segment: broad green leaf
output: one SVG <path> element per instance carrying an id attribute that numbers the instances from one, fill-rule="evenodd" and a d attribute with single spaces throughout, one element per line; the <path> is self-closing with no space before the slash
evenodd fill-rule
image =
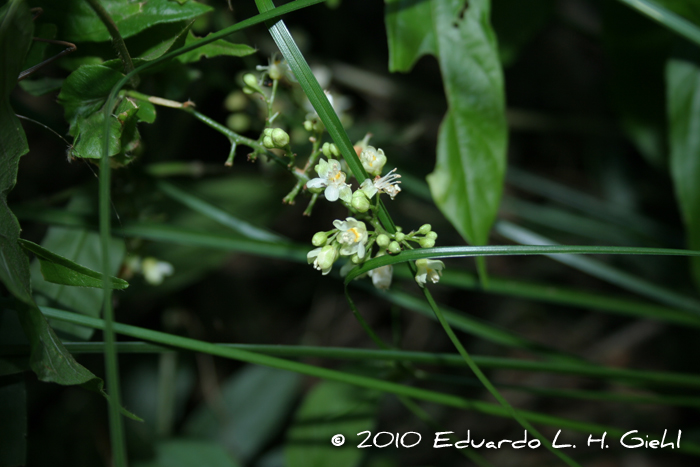
<path id="1" fill-rule="evenodd" d="M 75 157 L 94 159 L 100 159 L 102 154 L 102 147 L 104 123 L 104 113 L 100 111 L 96 111 L 81 121 L 78 121 L 78 130 L 75 136 L 74 145 L 70 153 Z M 120 121 L 112 114 L 109 120 L 109 145 L 108 156 L 111 157 L 120 153 L 122 148 L 121 141 L 123 127 Z"/>
<path id="2" fill-rule="evenodd" d="M 102 264 L 99 234 L 86 229 L 51 226 L 42 241 L 43 247 L 95 271 L 100 271 Z M 31 267 L 31 272 L 34 291 L 40 293 L 42 297 L 85 315 L 96 317 L 100 317 L 102 306 L 102 291 L 94 288 L 79 288 L 47 282 L 42 277 L 39 261 L 34 261 Z M 76 337 L 80 340 L 87 340 L 93 335 L 93 329 L 57 321 L 50 320 L 50 324 L 56 331 Z M 90 213 L 92 206 L 91 198 L 82 190 L 75 195 L 64 209 L 64 212 L 75 213 Z M 110 247 L 110 264 L 112 268 L 111 274 L 117 273 L 123 261 L 125 252 L 125 245 L 123 239 L 112 239 Z M 102 277 L 98 278 L 100 285 Z"/>
<path id="3" fill-rule="evenodd" d="M 19 121 L 9 103 L 9 95 L 15 85 L 30 46 L 33 29 L 31 14 L 26 3 L 14 1 L 5 9 L 0 26 L 0 280 L 15 297 L 27 304 L 33 303 L 30 286 L 28 258 L 17 243 L 20 232 L 20 226 L 7 204 L 7 196 L 16 184 L 19 159 L 29 150 L 25 134 Z"/>
<path id="4" fill-rule="evenodd" d="M 603 23 L 603 43 L 609 59 L 610 74 L 609 93 L 620 119 L 622 128 L 639 151 L 649 163 L 657 168 L 666 168 L 666 143 L 664 111 L 665 106 L 664 93 L 664 72 L 665 62 L 672 44 L 673 35 L 658 24 L 615 2 L 605 2 L 601 4 Z"/>
<path id="5" fill-rule="evenodd" d="M 193 19 L 212 10 L 209 6 L 193 1 L 182 4 L 169 0 L 149 0 L 145 2 L 139 2 L 123 0 L 101 0 L 102 4 L 113 19 L 123 38 L 128 38 L 158 24 L 170 23 Z M 109 32 L 85 0 L 45 0 L 43 3 L 46 19 L 59 25 L 60 36 L 64 40 L 75 42 L 98 42 L 110 40 Z"/>
<path id="6" fill-rule="evenodd" d="M 195 411 L 186 423 L 184 431 L 187 435 L 216 440 L 242 461 L 249 461 L 268 442 L 276 435 L 288 415 L 289 411 L 297 396 L 300 382 L 299 374 L 260 366 L 247 366 L 223 384 L 221 391 L 224 412 L 215 409 L 208 404 L 204 404 Z"/>
<path id="7" fill-rule="evenodd" d="M 20 239 L 20 245 L 27 250 L 35 254 L 40 263 L 41 272 L 45 280 L 53 283 L 71 286 L 103 288 L 102 274 L 85 267 L 72 261 L 28 240 Z M 128 287 L 128 283 L 122 279 L 110 277 L 112 288 L 121 290 Z"/>
<path id="8" fill-rule="evenodd" d="M 671 154 L 670 159 L 671 173 L 680 210 L 685 224 L 688 247 L 700 251 L 700 86 L 700 59 L 676 59 L 669 60 L 666 70 L 669 128 Z M 700 287 L 700 259 L 693 258 L 691 264 L 696 283 Z"/>
<path id="9" fill-rule="evenodd" d="M 139 108 L 135 100 L 128 98 L 123 98 L 112 116 L 110 114 L 109 129 L 109 157 L 116 156 L 113 160 L 116 165 L 125 165 L 134 160 L 130 155 L 140 144 L 140 136 L 136 125 L 139 120 L 138 112 Z M 83 120 L 77 120 L 76 127 L 78 128 L 74 145 L 71 153 L 74 157 L 97 159 L 101 158 L 104 129 L 104 112 L 96 111 Z"/>
<path id="10" fill-rule="evenodd" d="M 432 29 L 432 25 L 429 20 L 432 16 L 432 0 L 424 1 L 400 0 L 385 0 L 385 24 L 387 31 L 389 50 L 389 71 L 394 72 L 399 71 L 407 73 L 421 56 L 429 54 L 437 55 L 438 51 L 435 36 Z"/>
<path id="11" fill-rule="evenodd" d="M 353 387 L 345 384 L 323 380 L 306 397 L 297 412 L 287 434 L 285 453 L 287 467 L 353 467 L 358 465 L 363 455 L 363 450 L 356 448 L 360 440 L 356 435 L 363 431 L 373 429 L 378 403 L 378 393 Z M 330 442 L 336 434 L 342 434 L 346 440 L 344 445 L 337 447 Z"/>
<path id="12" fill-rule="evenodd" d="M 62 87 L 64 80 L 57 78 L 44 77 L 34 80 L 26 79 L 19 82 L 20 87 L 26 92 L 35 96 L 41 96 L 51 92 L 58 91 Z"/>
<path id="13" fill-rule="evenodd" d="M 391 70 L 407 71 L 421 54 L 430 53 L 436 56 L 442 73 L 449 109 L 440 128 L 435 171 L 427 177 L 431 192 L 438 207 L 468 242 L 480 245 L 487 243 L 489 230 L 495 219 L 500 200 L 505 172 L 507 139 L 503 77 L 495 38 L 489 22 L 490 0 L 471 1 L 466 4 L 458 0 L 433 0 L 421 2 L 396 0 L 387 2 L 387 32 L 389 37 Z"/>
<path id="14" fill-rule="evenodd" d="M 182 63 L 190 63 L 199 61 L 202 57 L 209 58 L 220 56 L 229 56 L 242 57 L 255 53 L 256 49 L 244 44 L 237 44 L 231 43 L 223 39 L 221 39 L 181 55 L 176 58 Z M 198 38 L 190 31 L 187 37 L 186 45 L 194 44 L 204 38 Z"/>
<path id="15" fill-rule="evenodd" d="M 65 117 L 70 125 L 70 135 L 77 136 L 78 131 L 78 121 L 98 111 L 104 104 L 112 88 L 123 76 L 120 72 L 103 65 L 86 65 L 79 68 L 68 76 L 64 82 L 61 92 L 58 97 L 58 101 L 65 108 Z M 99 157 L 99 151 L 94 157 Z"/>
<path id="16" fill-rule="evenodd" d="M 99 393 L 109 401 L 109 395 L 103 390 L 104 382 L 78 363 L 66 349 L 47 321 L 43 314 L 35 304 L 27 305 L 17 302 L 19 308 L 17 312 L 30 345 L 30 365 L 40 381 L 51 382 L 63 385 L 80 385 L 87 389 Z M 141 421 L 140 418 L 122 408 L 121 413 L 130 418 Z"/>
<path id="17" fill-rule="evenodd" d="M 26 464 L 27 439 L 27 398 L 24 374 L 13 375 L 0 377 L 0 466 L 7 467 L 22 466 Z"/>

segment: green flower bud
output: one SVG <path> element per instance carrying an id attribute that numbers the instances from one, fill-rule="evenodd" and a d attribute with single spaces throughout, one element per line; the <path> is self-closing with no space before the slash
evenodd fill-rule
<path id="1" fill-rule="evenodd" d="M 313 130 L 313 122 L 312 122 L 309 120 L 305 120 L 303 123 L 304 129 L 309 132 L 312 132 Z"/>
<path id="2" fill-rule="evenodd" d="M 396 241 L 401 242 L 405 239 L 405 234 L 404 234 L 400 231 L 396 233 L 395 236 Z"/>
<path id="3" fill-rule="evenodd" d="M 272 134 L 273 128 L 265 128 L 263 131 L 263 135 L 266 136 L 272 136 Z"/>
<path id="4" fill-rule="evenodd" d="M 335 144 L 331 143 L 329 144 L 330 150 L 330 151 L 334 156 L 338 157 L 340 156 L 340 152 L 338 148 Z"/>
<path id="5" fill-rule="evenodd" d="M 255 93 L 255 91 L 247 87 L 244 87 L 242 90 L 244 94 L 251 95 Z"/>
<path id="6" fill-rule="evenodd" d="M 280 128 L 275 128 L 271 133 L 272 140 L 276 147 L 282 148 L 288 145 L 290 140 L 289 134 Z"/>
<path id="7" fill-rule="evenodd" d="M 396 254 L 400 252 L 401 251 L 401 247 L 398 242 L 394 241 L 391 241 L 388 247 L 388 249 L 389 253 L 394 254 Z"/>
<path id="8" fill-rule="evenodd" d="M 418 231 L 419 234 L 424 235 L 428 234 L 431 230 L 431 225 L 429 224 L 423 224 Z"/>
<path id="9" fill-rule="evenodd" d="M 385 234 L 380 234 L 379 236 L 378 234 L 376 241 L 379 246 L 383 248 L 385 248 L 389 245 L 390 241 L 391 241 L 389 236 Z"/>
<path id="10" fill-rule="evenodd" d="M 330 157 L 331 155 L 330 144 L 327 142 L 325 142 L 322 147 L 322 152 L 326 157 Z"/>
<path id="11" fill-rule="evenodd" d="M 430 248 L 434 247 L 436 241 L 432 239 L 427 237 L 424 237 L 419 240 L 420 247 L 425 248 Z"/>
<path id="12" fill-rule="evenodd" d="M 356 210 L 362 213 L 367 212 L 370 207 L 370 203 L 365 194 L 360 190 L 358 190 L 353 193 L 352 197 L 351 204 Z"/>
<path id="13" fill-rule="evenodd" d="M 351 261 L 354 264 L 358 264 L 362 262 L 362 259 L 356 254 L 352 256 Z"/>
<path id="14" fill-rule="evenodd" d="M 244 75 L 243 80 L 245 84 L 247 87 L 255 92 L 258 92 L 262 94 L 263 92 L 258 83 L 257 77 L 251 73 L 247 73 L 249 74 Z"/>
<path id="15" fill-rule="evenodd" d="M 338 256 L 338 251 L 334 246 L 330 245 L 325 245 L 322 249 L 318 256 L 318 265 L 321 270 L 330 269 L 332 265 L 336 260 Z"/>
<path id="16" fill-rule="evenodd" d="M 433 239 L 431 240 L 436 240 L 438 236 L 436 232 L 432 231 L 431 231 L 426 234 L 426 238 Z"/>
<path id="17" fill-rule="evenodd" d="M 274 148 L 275 146 L 271 136 L 264 136 L 263 141 L 263 145 L 267 148 Z"/>
<path id="18" fill-rule="evenodd" d="M 328 237 L 326 232 L 320 231 L 319 230 L 312 238 L 312 244 L 317 247 L 323 246 L 326 242 Z"/>

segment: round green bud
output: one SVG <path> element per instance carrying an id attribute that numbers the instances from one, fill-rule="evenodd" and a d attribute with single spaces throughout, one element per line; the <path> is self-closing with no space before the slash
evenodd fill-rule
<path id="1" fill-rule="evenodd" d="M 354 264 L 358 264 L 362 262 L 362 259 L 356 254 L 352 256 L 351 261 Z"/>
<path id="2" fill-rule="evenodd" d="M 267 148 L 274 148 L 275 146 L 271 136 L 264 136 L 263 141 L 263 145 Z"/>
<path id="3" fill-rule="evenodd" d="M 401 242 L 405 239 L 405 234 L 401 233 L 403 232 L 398 231 L 395 235 L 395 237 L 396 241 Z"/>
<path id="4" fill-rule="evenodd" d="M 272 134 L 273 128 L 265 128 L 263 131 L 263 135 L 266 136 L 272 136 Z"/>
<path id="5" fill-rule="evenodd" d="M 438 236 L 437 232 L 431 231 L 426 234 L 426 238 L 433 239 L 431 240 L 436 240 Z"/>
<path id="6" fill-rule="evenodd" d="M 420 247 L 425 248 L 430 248 L 434 247 L 436 241 L 432 239 L 427 237 L 424 237 L 419 240 Z"/>
<path id="7" fill-rule="evenodd" d="M 429 224 L 425 224 L 421 226 L 418 231 L 419 234 L 424 235 L 428 234 L 431 230 L 431 225 Z"/>
<path id="8" fill-rule="evenodd" d="M 325 142 L 322 147 L 322 152 L 326 157 L 330 157 L 331 155 L 330 144 L 327 142 Z"/>
<path id="9" fill-rule="evenodd" d="M 319 268 L 324 269 L 329 269 L 333 264 L 338 257 L 337 253 L 337 249 L 330 245 L 325 245 L 322 249 L 317 258 L 318 262 Z"/>
<path id="10" fill-rule="evenodd" d="M 271 133 L 272 140 L 276 147 L 282 148 L 288 145 L 290 140 L 289 134 L 280 128 L 275 128 Z"/>
<path id="11" fill-rule="evenodd" d="M 398 232 L 402 232 L 402 230 L 403 230 L 401 226 L 396 226 L 396 231 Z"/>
<path id="12" fill-rule="evenodd" d="M 365 194 L 360 190 L 356 190 L 353 194 L 351 202 L 352 207 L 358 211 L 362 213 L 367 212 L 370 207 L 370 203 Z"/>
<path id="13" fill-rule="evenodd" d="M 304 129 L 309 132 L 312 132 L 313 130 L 313 122 L 312 122 L 309 120 L 305 120 L 303 123 Z"/>
<path id="14" fill-rule="evenodd" d="M 255 93 L 255 91 L 247 87 L 244 87 L 242 90 L 244 94 L 251 95 Z"/>
<path id="15" fill-rule="evenodd" d="M 328 237 L 326 232 L 320 231 L 319 230 L 312 238 L 312 244 L 317 247 L 323 246 L 326 242 Z"/>
<path id="16" fill-rule="evenodd" d="M 258 83 L 258 80 L 256 76 L 250 73 L 244 75 L 243 80 L 246 86 L 253 91 L 262 93 L 262 89 L 260 87 Z"/>
<path id="17" fill-rule="evenodd" d="M 385 234 L 380 234 L 379 236 L 378 234 L 376 241 L 379 246 L 383 248 L 385 248 L 389 245 L 390 241 L 391 241 L 389 236 Z"/>
<path id="18" fill-rule="evenodd" d="M 401 251 L 401 247 L 398 242 L 394 241 L 391 241 L 388 247 L 388 249 L 389 253 L 394 254 L 396 254 L 400 252 Z"/>
<path id="19" fill-rule="evenodd" d="M 334 156 L 338 157 L 340 156 L 340 152 L 338 148 L 335 144 L 331 143 L 329 144 L 330 150 L 330 151 Z"/>

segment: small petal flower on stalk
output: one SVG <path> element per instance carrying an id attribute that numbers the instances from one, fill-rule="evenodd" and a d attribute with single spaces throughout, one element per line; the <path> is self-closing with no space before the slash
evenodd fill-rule
<path id="1" fill-rule="evenodd" d="M 397 194 L 401 191 L 401 188 L 397 185 L 402 182 L 396 180 L 402 176 L 394 172 L 398 169 L 395 168 L 382 177 L 377 176 L 374 180 L 366 179 L 361 185 L 361 190 L 371 199 L 377 192 L 389 194 L 392 200 L 394 199 Z"/>
<path id="2" fill-rule="evenodd" d="M 306 185 L 311 191 L 319 188 L 326 187 L 324 194 L 327 200 L 333 202 L 339 198 L 348 203 L 352 201 L 352 191 L 351 186 L 345 183 L 346 177 L 345 173 L 340 170 L 340 162 L 334 159 L 327 161 L 321 159 L 315 168 L 320 177 L 309 180 Z"/>
<path id="3" fill-rule="evenodd" d="M 386 265 L 369 271 L 368 274 L 372 280 L 373 284 L 377 289 L 384 290 L 388 290 L 392 283 L 393 269 L 393 265 Z M 377 257 L 382 256 L 380 253 Z"/>
<path id="4" fill-rule="evenodd" d="M 366 146 L 362 151 L 360 155 L 360 161 L 367 172 L 372 175 L 380 175 L 383 168 L 387 160 L 386 156 L 382 149 L 377 149 L 372 146 Z"/>
<path id="5" fill-rule="evenodd" d="M 150 284 L 155 286 L 161 284 L 166 276 L 171 276 L 174 272 L 174 268 L 172 264 L 163 261 L 159 261 L 155 258 L 151 257 L 146 257 L 141 263 L 141 271 L 143 274 L 146 281 Z"/>
<path id="6" fill-rule="evenodd" d="M 326 245 L 326 246 L 312 250 L 307 255 L 307 263 L 312 264 L 314 268 L 321 271 L 323 275 L 327 275 L 331 270 L 333 264 L 338 257 L 338 251 L 336 245 Z"/>
<path id="7" fill-rule="evenodd" d="M 352 256 L 356 254 L 360 260 L 365 257 L 365 246 L 369 237 L 365 224 L 349 216 L 345 221 L 336 220 L 332 223 L 339 231 L 337 240 L 341 245 L 340 254 L 344 256 Z"/>
<path id="8" fill-rule="evenodd" d="M 432 283 L 437 283 L 441 276 L 444 265 L 443 261 L 426 259 L 420 259 L 415 262 L 417 269 L 415 280 L 422 289 L 429 279 Z"/>
<path id="9" fill-rule="evenodd" d="M 268 66 L 257 65 L 256 70 L 263 71 L 273 80 L 278 80 L 285 76 L 290 82 L 297 82 L 297 81 L 289 65 L 286 60 L 278 58 L 278 54 L 274 53 L 268 60 Z"/>

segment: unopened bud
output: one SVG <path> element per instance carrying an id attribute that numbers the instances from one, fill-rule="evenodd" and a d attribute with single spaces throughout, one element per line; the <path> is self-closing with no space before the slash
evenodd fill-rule
<path id="1" fill-rule="evenodd" d="M 419 240 L 420 247 L 425 248 L 430 248 L 434 247 L 436 241 L 432 239 L 427 237 L 424 237 Z"/>
<path id="2" fill-rule="evenodd" d="M 328 236 L 327 236 L 326 232 L 320 231 L 319 230 L 312 238 L 312 244 L 317 247 L 319 247 L 325 245 Z"/>
<path id="3" fill-rule="evenodd" d="M 263 93 L 258 83 L 258 80 L 256 76 L 250 73 L 244 75 L 243 80 L 246 86 L 250 89 L 256 92 Z"/>
<path id="4" fill-rule="evenodd" d="M 281 148 L 286 147 L 289 143 L 290 139 L 289 135 L 285 131 L 280 128 L 275 128 L 271 133 L 272 140 L 276 147 Z"/>
<path id="5" fill-rule="evenodd" d="M 385 234 L 380 234 L 379 236 L 378 234 L 376 241 L 379 246 L 383 248 L 385 248 L 389 245 L 390 241 L 391 241 L 389 236 Z"/>
<path id="6" fill-rule="evenodd" d="M 312 132 L 313 130 L 313 122 L 312 122 L 309 120 L 305 120 L 303 123 L 304 129 L 309 132 Z"/>
<path id="7" fill-rule="evenodd" d="M 404 234 L 400 231 L 396 233 L 395 236 L 396 241 L 401 242 L 405 239 L 405 234 Z"/>
<path id="8" fill-rule="evenodd" d="M 431 230 L 431 225 L 429 224 L 425 224 L 421 226 L 418 231 L 419 234 L 424 235 L 428 234 Z"/>
<path id="9" fill-rule="evenodd" d="M 264 136 L 263 141 L 263 145 L 267 148 L 274 148 L 275 146 L 271 136 Z"/>
<path id="10" fill-rule="evenodd" d="M 426 238 L 433 239 L 431 240 L 436 240 L 438 236 L 437 232 L 431 231 L 426 234 Z"/>
<path id="11" fill-rule="evenodd" d="M 330 151 L 334 156 L 338 157 L 340 156 L 340 152 L 338 148 L 334 143 L 329 143 Z"/>
<path id="12" fill-rule="evenodd" d="M 394 241 L 391 241 L 388 247 L 388 249 L 389 253 L 394 254 L 396 254 L 400 252 L 401 251 L 401 247 L 398 242 Z"/>
<path id="13" fill-rule="evenodd" d="M 351 202 L 352 207 L 358 211 L 362 213 L 367 212 L 370 207 L 370 203 L 365 194 L 360 190 L 356 190 L 353 194 Z"/>
<path id="14" fill-rule="evenodd" d="M 331 152 L 330 147 L 330 143 L 327 142 L 323 144 L 322 148 L 322 152 L 326 157 L 330 157 L 332 153 Z"/>

